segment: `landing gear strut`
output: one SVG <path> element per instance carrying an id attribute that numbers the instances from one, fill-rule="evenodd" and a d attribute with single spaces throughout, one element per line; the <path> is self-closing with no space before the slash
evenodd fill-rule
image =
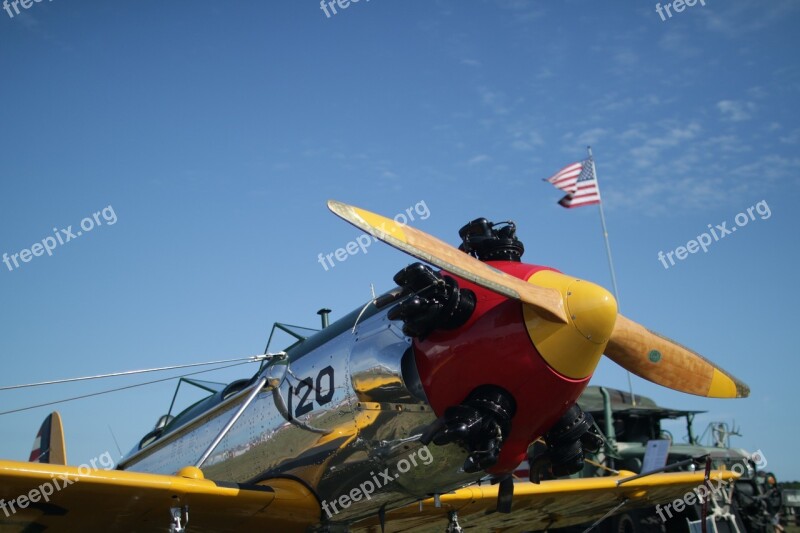
<path id="1" fill-rule="evenodd" d="M 456 511 L 451 511 L 448 518 L 449 522 L 448 521 L 448 526 L 445 533 L 463 533 L 463 528 L 459 525 L 458 520 L 458 516 Z"/>

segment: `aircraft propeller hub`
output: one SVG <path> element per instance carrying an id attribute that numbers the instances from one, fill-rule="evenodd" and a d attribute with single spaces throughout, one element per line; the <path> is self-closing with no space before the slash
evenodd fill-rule
<path id="1" fill-rule="evenodd" d="M 569 287 L 565 300 L 569 317 L 573 322 L 578 331 L 588 340 L 596 344 L 605 345 L 610 337 L 616 320 L 617 310 L 617 304 L 615 298 L 605 289 L 597 285 L 577 279 Z"/>

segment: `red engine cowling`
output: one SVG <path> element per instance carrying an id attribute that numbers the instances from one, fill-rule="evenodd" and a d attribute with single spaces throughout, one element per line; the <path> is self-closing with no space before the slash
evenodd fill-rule
<path id="1" fill-rule="evenodd" d="M 475 310 L 467 322 L 456 330 L 438 330 L 422 341 L 415 339 L 414 346 L 417 367 L 427 396 L 437 415 L 441 417 L 448 407 L 461 404 L 473 390 L 482 385 L 496 385 L 512 395 L 516 404 L 516 411 L 512 419 L 510 432 L 504 442 L 497 462 L 489 471 L 496 474 L 511 472 L 525 459 L 528 446 L 547 431 L 577 399 L 588 383 L 591 374 L 578 380 L 561 374 L 549 366 L 533 344 L 524 316 L 522 303 L 497 294 L 453 275 L 442 272 L 458 280 L 459 287 L 470 289 L 475 293 L 477 302 Z M 556 271 L 547 267 L 507 261 L 494 261 L 487 264 L 525 281 L 536 273 L 543 270 Z"/>

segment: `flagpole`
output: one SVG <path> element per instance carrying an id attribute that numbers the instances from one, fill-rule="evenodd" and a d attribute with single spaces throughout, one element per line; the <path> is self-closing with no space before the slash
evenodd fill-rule
<path id="1" fill-rule="evenodd" d="M 592 151 L 591 146 L 587 146 L 589 157 L 589 161 L 591 162 L 593 175 L 595 179 L 599 200 L 598 204 L 603 233 L 606 249 L 612 284 L 614 295 L 617 301 L 618 309 L 619 307 L 619 295 L 613 263 L 608 233 L 604 214 L 601 193 L 600 194 L 599 179 L 597 173 Z M 627 373 L 629 388 L 632 400 L 632 404 L 636 406 L 636 399 L 634 395 L 630 371 L 626 371 Z"/>

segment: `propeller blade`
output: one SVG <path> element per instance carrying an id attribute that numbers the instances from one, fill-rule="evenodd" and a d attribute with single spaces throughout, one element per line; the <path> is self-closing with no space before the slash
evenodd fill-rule
<path id="1" fill-rule="evenodd" d="M 328 208 L 343 219 L 380 240 L 410 255 L 454 274 L 501 295 L 521 301 L 532 306 L 537 313 L 547 320 L 567 324 L 563 301 L 560 293 L 554 289 L 537 286 L 499 271 L 440 240 L 414 228 L 399 224 L 393 220 L 371 212 L 333 200 L 328 200 Z"/>
<path id="2" fill-rule="evenodd" d="M 421 231 L 368 211 L 330 199 L 328 206 L 334 213 L 351 224 L 409 255 L 436 266 L 501 295 L 525 302 L 546 320 L 564 324 L 568 323 L 562 296 L 557 289 L 544 287 L 510 276 Z M 617 315 L 615 325 L 604 353 L 622 367 L 647 380 L 674 390 L 707 397 L 725 398 L 748 397 L 749 387 L 695 352 L 667 338 L 649 330 L 622 315 Z"/>
<path id="3" fill-rule="evenodd" d="M 647 380 L 675 390 L 701 396 L 719 398 L 731 398 L 748 397 L 750 388 L 745 384 L 693 351 L 668 338 L 651 331 L 620 314 L 617 317 L 613 331 L 604 353 L 622 367 Z"/>

